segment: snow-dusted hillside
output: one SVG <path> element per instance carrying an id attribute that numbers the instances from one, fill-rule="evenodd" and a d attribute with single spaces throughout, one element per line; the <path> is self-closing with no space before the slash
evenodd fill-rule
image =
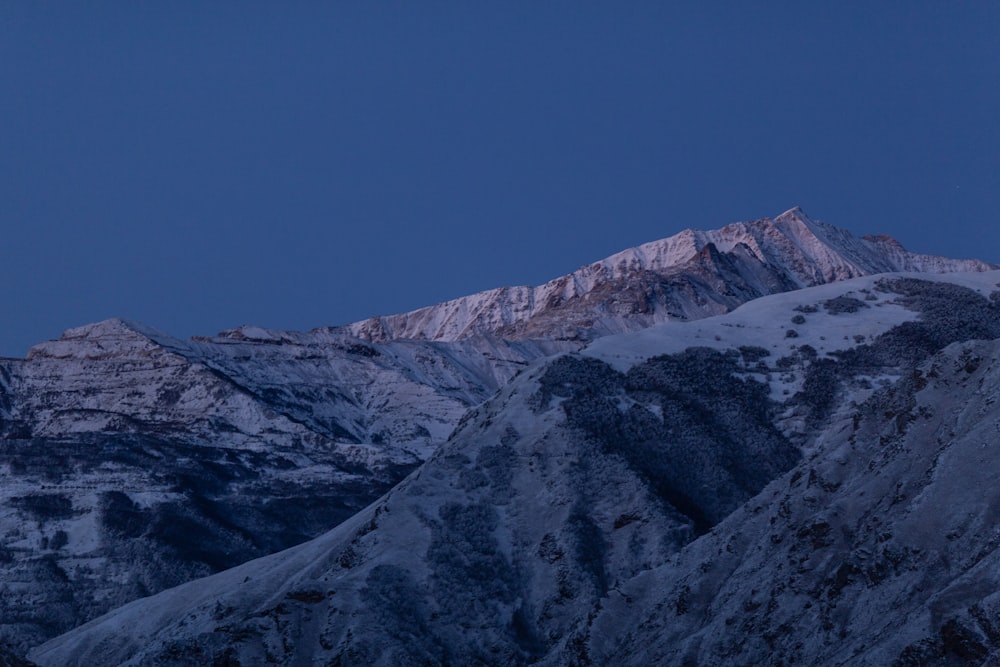
<path id="1" fill-rule="evenodd" d="M 454 435 L 421 468 L 371 506 L 317 540 L 130 604 L 38 648 L 31 657 L 42 665 L 321 664 L 844 664 L 986 664 L 998 655 L 998 476 L 993 442 L 1000 419 L 1000 310 L 994 297 L 1000 272 L 940 277 L 905 275 L 870 277 L 760 299 L 724 316 L 605 339 L 584 352 L 540 361 L 466 416 Z"/>
<path id="2" fill-rule="evenodd" d="M 672 237 L 629 249 L 536 287 L 506 287 L 468 296 L 403 314 L 371 318 L 342 328 L 355 335 L 374 341 L 401 339 L 456 340 L 486 332 L 508 338 L 535 338 L 585 340 L 610 333 L 636 331 L 658 322 L 699 318 L 724 313 L 742 303 L 763 295 L 878 273 L 912 271 L 937 273 L 981 271 L 996 267 L 977 260 L 957 260 L 911 253 L 888 236 L 867 236 L 858 240 L 846 231 L 809 218 L 799 207 L 771 219 L 735 223 L 713 231 L 686 230 Z"/>
<path id="3" fill-rule="evenodd" d="M 729 310 L 762 296 L 889 270 L 948 272 L 988 270 L 987 263 L 913 255 L 887 237 L 858 238 L 792 210 L 773 219 L 734 224 L 715 231 L 692 231 L 622 252 L 537 288 L 505 288 L 406 314 L 307 332 L 277 331 L 248 326 L 185 342 L 133 322 L 110 320 L 70 330 L 59 340 L 36 345 L 25 360 L 0 359 L 0 608 L 0 640 L 22 648 L 38 643 L 122 603 L 293 545 L 323 533 L 367 506 L 440 448 L 467 411 L 495 394 L 532 363 L 550 355 L 576 350 L 601 335 L 640 331 L 662 321 L 667 328 Z M 802 369 L 815 358 L 799 350 L 806 341 L 819 357 L 915 315 L 861 284 L 880 318 L 857 320 L 826 337 L 791 322 L 800 337 L 764 347 L 784 360 L 769 379 L 768 400 L 785 401 L 808 381 Z M 654 331 L 625 345 L 597 343 L 590 354 L 621 370 L 663 346 Z M 702 340 L 688 328 L 680 338 L 718 348 L 759 340 L 735 312 L 724 328 Z M 716 519 L 745 489 L 685 519 L 698 529 Z M 823 310 L 800 316 L 835 331 L 842 321 Z M 774 422 L 787 438 L 806 418 L 792 413 Z M 874 370 L 867 381 L 874 386 L 893 375 Z M 784 300 L 762 302 L 781 311 Z M 761 375 L 747 366 L 747 378 Z"/>
<path id="4" fill-rule="evenodd" d="M 0 605 L 0 638 L 23 646 L 33 644 L 125 602 L 311 538 L 354 514 L 401 479 L 446 438 L 465 411 L 493 393 L 530 360 L 561 349 L 558 344 L 472 339 L 452 344 L 406 341 L 378 345 L 326 333 L 303 334 L 246 328 L 211 339 L 180 341 L 132 322 L 112 320 L 68 331 L 61 339 L 34 346 L 25 361 L 0 361 Z"/>
<path id="5" fill-rule="evenodd" d="M 581 624 L 546 664 L 564 664 L 584 654 L 593 664 L 640 665 L 773 665 L 786 664 L 879 666 L 940 665 L 994 665 L 1000 663 L 1000 409 L 1000 340 L 959 343 L 920 365 L 911 375 L 832 424 L 815 444 L 813 455 L 668 563 L 632 579 L 603 601 L 600 610 Z"/>

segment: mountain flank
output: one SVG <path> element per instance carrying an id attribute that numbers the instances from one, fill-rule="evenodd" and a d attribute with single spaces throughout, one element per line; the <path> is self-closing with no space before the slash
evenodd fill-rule
<path id="1" fill-rule="evenodd" d="M 270 664 L 445 664 L 884 665 L 985 664 L 998 655 L 996 587 L 998 475 L 990 443 L 996 441 L 1000 324 L 999 271 L 930 278 L 890 273 L 764 297 L 718 318 L 668 324 L 599 341 L 600 349 L 540 360 L 463 419 L 453 434 L 421 467 L 368 508 L 314 541 L 123 607 L 40 647 L 30 656 L 41 665 L 251 663 L 263 656 Z M 829 339 L 833 320 L 860 337 Z M 700 332 L 708 332 L 712 345 L 695 345 Z M 640 360 L 624 362 L 639 347 Z"/>
<path id="2" fill-rule="evenodd" d="M 832 366 L 836 354 L 852 354 L 889 330 L 929 316 L 901 286 L 880 287 L 874 275 L 903 270 L 896 278 L 965 288 L 961 295 L 988 293 L 989 263 L 912 254 L 887 237 L 856 237 L 793 209 L 775 218 L 680 234 L 614 255 L 537 288 L 501 288 L 406 314 L 298 333 L 247 326 L 185 341 L 120 318 L 83 326 L 32 348 L 26 359 L 0 359 L 0 645 L 22 653 L 120 606 L 196 579 L 200 591 L 205 577 L 315 539 L 335 541 L 388 497 L 410 498 L 414 476 L 454 474 L 458 487 L 433 489 L 442 505 L 415 519 L 403 505 L 395 513 L 421 541 L 415 557 L 446 553 L 431 545 L 468 539 L 487 562 L 511 574 L 497 596 L 520 636 L 511 645 L 505 624 L 466 645 L 448 634 L 428 655 L 445 661 L 498 647 L 509 662 L 542 660 L 579 624 L 582 613 L 627 579 L 666 563 L 671 555 L 712 533 L 726 517 L 808 454 L 845 395 L 816 388 L 848 386 L 853 400 L 902 376 L 901 363 L 881 356 L 855 366 Z M 546 484 L 562 508 L 540 536 L 508 517 L 494 476 L 509 475 L 531 499 L 534 484 Z M 404 582 L 426 584 L 415 560 L 395 562 L 392 550 L 357 562 L 406 568 Z M 811 287 L 825 296 L 788 316 L 783 299 Z M 542 549 L 565 573 L 540 569 L 517 548 Z M 425 612 L 428 629 L 446 612 L 443 582 Z M 900 338 L 907 349 L 940 351 L 939 339 Z M 461 535 L 466 522 L 495 526 L 488 535 Z M 254 652 L 222 642 L 223 652 L 239 652 L 252 665 Z M 605 484 L 634 501 L 600 497 Z M 572 596 L 557 604 L 545 596 L 554 590 Z M 534 507 L 503 501 L 526 517 Z M 479 624 L 496 625 L 493 616 L 480 609 Z M 956 292 L 954 312 L 971 313 Z M 781 324 L 777 331 L 758 324 L 768 317 Z M 343 655 L 368 651 L 346 642 Z M 363 601 L 351 614 L 374 613 Z M 496 432 L 481 420 L 509 425 Z M 390 542 L 385 528 L 371 537 Z M 247 608 L 233 603 L 233 620 Z M 650 530 L 625 543 L 642 525 Z M 552 474 L 539 482 L 540 466 Z"/>

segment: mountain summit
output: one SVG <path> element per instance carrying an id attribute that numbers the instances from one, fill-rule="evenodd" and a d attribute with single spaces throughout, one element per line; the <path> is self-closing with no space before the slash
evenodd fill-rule
<path id="1" fill-rule="evenodd" d="M 736 223 L 712 231 L 686 230 L 671 237 L 626 250 L 536 287 L 506 287 L 487 291 L 406 313 L 370 318 L 339 329 L 369 341 L 404 339 L 451 341 L 484 334 L 510 339 L 543 338 L 587 340 L 603 335 L 638 330 L 663 321 L 693 319 L 720 314 L 752 299 L 767 294 L 885 272 L 925 272 L 940 273 L 990 270 L 996 266 L 977 260 L 958 260 L 907 252 L 900 243 L 886 236 L 855 237 L 847 231 L 813 219 L 797 206 L 776 217 Z"/>
<path id="2" fill-rule="evenodd" d="M 371 505 L 316 540 L 125 606 L 40 647 L 30 656 L 43 666 L 257 664 L 298 665 L 670 665 L 836 665 L 883 666 L 994 665 L 1000 654 L 1000 477 L 995 426 L 1000 422 L 1000 272 L 949 274 L 881 274 L 763 297 L 725 315 L 604 338 L 582 352 L 541 360 L 464 416 L 451 437 L 420 468 Z"/>
<path id="3" fill-rule="evenodd" d="M 985 262 L 916 255 L 886 237 L 857 238 L 794 209 L 776 217 L 705 231 L 691 230 L 619 253 L 538 287 L 502 288 L 408 313 L 302 333 L 245 326 L 185 342 L 137 323 L 118 319 L 79 327 L 32 348 L 25 360 L 0 359 L 0 610 L 0 642 L 25 650 L 137 598 L 301 544 L 349 521 L 353 531 L 387 491 L 422 507 L 420 476 L 456 476 L 456 489 L 441 488 L 441 517 L 392 509 L 393 516 L 448 528 L 449 522 L 508 520 L 488 507 L 501 496 L 482 496 L 509 472 L 533 485 L 539 466 L 553 466 L 555 489 L 569 514 L 552 515 L 551 536 L 521 533 L 567 570 L 566 587 L 546 573 L 548 584 L 578 597 L 549 605 L 554 625 L 531 618 L 538 609 L 507 609 L 530 632 L 566 631 L 602 595 L 613 573 L 631 576 L 696 538 L 799 459 L 805 426 L 793 438 L 779 429 L 819 418 L 787 397 L 807 387 L 794 374 L 812 363 L 825 370 L 828 359 L 917 316 L 893 302 L 911 298 L 878 286 L 883 271 L 916 271 L 983 288 L 997 283 Z M 752 313 L 778 302 L 776 324 L 749 343 L 753 323 L 736 317 L 700 330 L 697 320 L 731 311 L 756 300 Z M 784 313 L 785 299 L 808 287 L 824 291 L 827 314 Z M 860 371 L 859 386 L 898 376 L 897 362 L 880 358 Z M 645 362 L 650 357 L 724 343 L 723 359 L 698 353 L 677 362 Z M 351 588 L 363 598 L 370 589 L 396 595 L 382 568 L 368 587 Z M 599 567 L 589 550 L 607 542 L 619 555 Z M 860 276 L 864 292 L 840 299 L 839 282 Z M 823 405 L 836 401 L 814 387 L 825 376 L 812 374 L 808 399 Z M 543 635 L 530 635 L 509 655 L 533 655 Z M 832 327 L 836 340 L 817 335 L 823 327 L 782 326 L 802 319 Z M 631 496 L 627 508 L 617 495 L 599 498 L 605 480 Z M 619 543 L 642 523 L 647 546 Z M 767 388 L 728 382 L 734 372 L 742 381 L 769 374 Z M 936 336 L 908 339 L 905 350 L 952 339 Z M 580 427 L 599 439 L 599 448 L 581 451 Z M 725 438 L 711 429 L 713 410 L 722 410 Z M 586 477 L 600 468 L 623 474 L 612 481 Z M 592 344 L 590 362 L 564 356 Z M 449 514 L 454 503 L 468 505 L 476 488 L 476 509 Z M 499 533 L 478 545 L 509 544 L 509 537 Z M 371 539 L 407 541 L 380 528 Z M 659 448 L 680 432 L 685 447 Z M 365 561 L 392 566 L 395 554 Z M 993 314 L 972 299 L 969 312 Z M 544 440 L 514 438 L 514 433 L 535 433 Z M 752 436 L 753 450 L 740 450 L 742 440 Z M 851 310 L 877 317 L 834 315 Z M 674 412 L 686 421 L 666 425 Z M 354 539 L 346 527 L 335 539 Z M 647 370 L 629 376 L 631 364 Z"/>

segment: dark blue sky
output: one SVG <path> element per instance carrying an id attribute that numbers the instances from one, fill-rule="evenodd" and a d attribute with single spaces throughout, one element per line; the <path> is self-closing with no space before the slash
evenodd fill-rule
<path id="1" fill-rule="evenodd" d="M 21 356 L 32 343 L 57 336 L 65 328 L 114 316 L 137 319 L 177 335 L 205 334 L 246 323 L 299 330 L 410 309 L 495 286 L 538 283 L 624 248 L 694 227 L 710 228 L 803 206 L 811 215 L 859 233 L 889 233 L 914 250 L 1000 261 L 1000 3 L 993 1 L 591 3 L 587 2 L 87 3 L 25 2 L 0 4 L 0 355 Z"/>

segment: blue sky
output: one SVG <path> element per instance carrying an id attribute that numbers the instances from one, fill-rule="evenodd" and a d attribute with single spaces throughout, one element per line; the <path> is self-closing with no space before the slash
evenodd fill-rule
<path id="1" fill-rule="evenodd" d="M 1000 130 L 1000 2 L 747 2 L 97 3 L 8 2 L 0 7 L 0 355 L 15 356 L 66 328 L 114 316 L 136 319 L 176 335 L 208 334 L 242 324 L 305 329 L 415 308 L 502 284 L 535 284 L 622 249 L 691 227 L 710 228 L 802 207 L 811 215 L 858 233 L 890 233 L 912 250 L 1000 261 Z"/>

